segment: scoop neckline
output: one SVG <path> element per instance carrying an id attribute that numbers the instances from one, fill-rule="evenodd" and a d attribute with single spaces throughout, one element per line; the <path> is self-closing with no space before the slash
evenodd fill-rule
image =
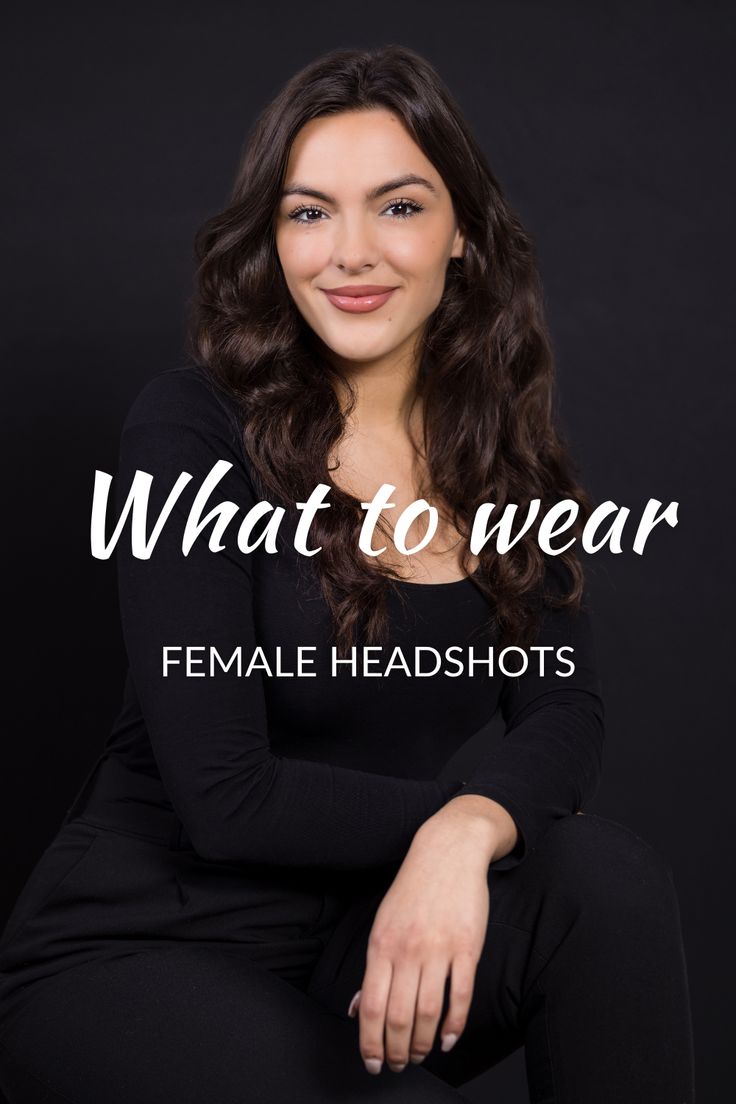
<path id="1" fill-rule="evenodd" d="M 472 574 L 464 576 L 459 579 L 441 582 L 421 583 L 406 579 L 400 578 L 392 579 L 392 582 L 415 589 L 425 589 L 434 590 L 459 586 L 473 581 L 480 573 L 480 568 L 477 568 Z"/>

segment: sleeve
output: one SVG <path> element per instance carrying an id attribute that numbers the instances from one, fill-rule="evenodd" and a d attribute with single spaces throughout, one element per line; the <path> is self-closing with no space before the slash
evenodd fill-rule
<path id="1" fill-rule="evenodd" d="M 148 559 L 135 557 L 127 527 L 116 546 L 121 623 L 130 669 L 162 782 L 195 850 L 208 860 L 333 868 L 367 868 L 403 860 L 416 829 L 460 789 L 461 781 L 404 779 L 275 755 L 269 745 L 262 674 L 227 679 L 163 677 L 163 645 L 212 644 L 225 656 L 239 645 L 248 656 L 258 643 L 254 624 L 251 556 L 237 548 L 237 531 L 245 513 L 257 500 L 234 419 L 226 416 L 210 385 L 176 368 L 153 378 L 133 403 L 122 432 L 116 488 L 116 521 L 121 518 L 137 470 L 151 475 L 146 528 L 149 537 L 183 471 L 193 477 L 174 503 Z M 197 492 L 218 459 L 233 464 L 206 501 L 202 518 L 228 500 L 240 508 L 227 528 L 219 534 L 221 550 L 215 552 L 217 523 L 205 525 L 186 556 L 181 548 L 184 529 Z"/>
<path id="2" fill-rule="evenodd" d="M 512 852 L 491 864 L 491 869 L 507 870 L 521 863 L 556 819 L 578 812 L 597 790 L 602 768 L 604 729 L 604 709 L 599 683 L 592 630 L 584 599 L 581 610 L 546 608 L 534 647 L 547 647 L 543 675 L 531 650 L 528 670 L 518 677 L 504 676 L 499 708 L 506 723 L 505 737 L 473 769 L 459 793 L 480 794 L 500 803 L 514 819 L 519 837 Z M 545 586 L 551 593 L 561 593 L 564 566 L 549 558 Z M 574 651 L 561 653 L 564 663 L 557 662 L 557 649 L 570 648 Z M 556 673 L 569 671 L 569 660 L 575 667 L 570 675 Z"/>

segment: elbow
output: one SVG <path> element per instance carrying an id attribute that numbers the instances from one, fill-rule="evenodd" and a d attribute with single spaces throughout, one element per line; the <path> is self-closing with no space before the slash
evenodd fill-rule
<path id="1" fill-rule="evenodd" d="M 264 760 L 223 776 L 205 789 L 201 789 L 188 803 L 188 816 L 183 820 L 193 849 L 202 859 L 212 862 L 247 863 L 267 862 L 272 860 L 274 832 L 268 826 L 274 821 L 273 799 L 277 768 L 277 757 L 270 756 Z"/>
<path id="2" fill-rule="evenodd" d="M 230 825 L 214 818 L 205 823 L 200 822 L 187 828 L 192 848 L 201 859 L 214 863 L 234 863 L 247 865 L 274 861 L 274 847 L 269 845 L 269 833 L 237 823 Z"/>
<path id="3" fill-rule="evenodd" d="M 220 833 L 211 831 L 200 826 L 196 828 L 189 827 L 188 832 L 192 847 L 197 856 L 207 862 L 218 863 L 234 862 L 239 861 L 244 863 L 250 861 L 248 856 L 243 853 L 241 847 L 236 855 L 234 847 L 228 846 L 227 838 Z"/>

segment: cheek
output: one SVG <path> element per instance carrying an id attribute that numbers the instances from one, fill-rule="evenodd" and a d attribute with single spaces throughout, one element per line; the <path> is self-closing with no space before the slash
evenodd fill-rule
<path id="1" fill-rule="evenodd" d="M 440 234 L 419 234 L 394 239 L 387 250 L 387 255 L 395 269 L 413 278 L 418 285 L 429 289 L 444 282 L 446 262 L 445 257 L 445 243 Z"/>
<path id="2" fill-rule="evenodd" d="M 289 234 L 278 240 L 277 246 L 283 270 L 288 280 L 298 280 L 312 278 L 325 268 L 325 244 L 307 231 L 303 236 Z"/>

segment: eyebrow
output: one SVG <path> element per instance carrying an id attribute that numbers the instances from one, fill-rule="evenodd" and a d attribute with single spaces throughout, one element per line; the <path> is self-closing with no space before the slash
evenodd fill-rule
<path id="1" fill-rule="evenodd" d="M 372 200 L 394 190 L 414 184 L 423 186 L 436 195 L 437 190 L 431 182 L 424 178 L 415 174 L 409 173 L 379 185 L 366 194 L 366 200 Z M 323 192 L 304 184 L 297 183 L 283 190 L 281 194 L 282 198 L 292 195 L 302 195 L 314 197 L 327 203 L 336 204 L 337 200 Z"/>

